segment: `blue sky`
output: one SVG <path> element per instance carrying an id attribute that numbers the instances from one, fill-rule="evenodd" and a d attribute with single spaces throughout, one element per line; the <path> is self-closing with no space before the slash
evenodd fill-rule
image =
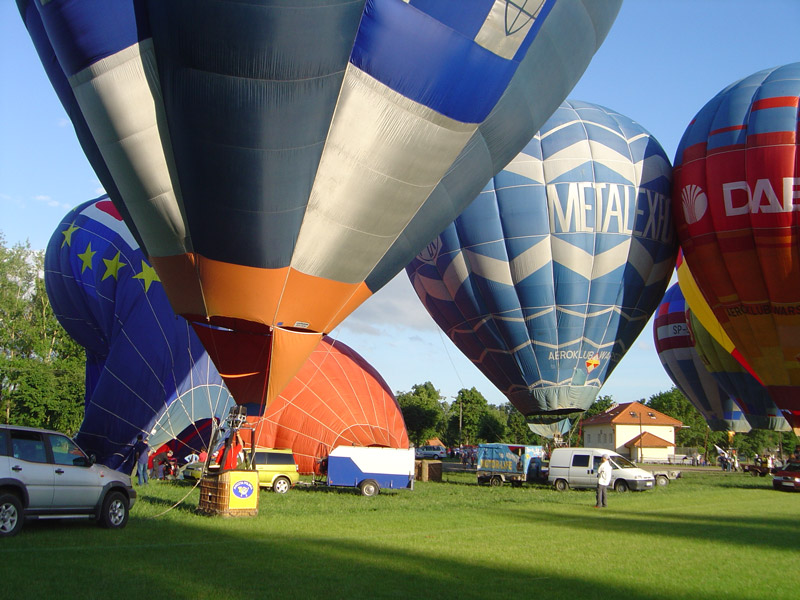
<path id="1" fill-rule="evenodd" d="M 614 27 L 569 98 L 605 105 L 639 122 L 659 140 L 669 157 L 674 157 L 681 135 L 696 112 L 723 87 L 762 69 L 800 60 L 796 35 L 800 24 L 800 0 L 625 0 Z M 60 219 L 72 207 L 103 192 L 101 186 L 84 157 L 68 119 L 46 77 L 12 0 L 0 1 L 0 228 L 8 243 L 30 241 L 33 248 L 43 249 Z M 394 391 L 408 391 L 413 384 L 430 380 L 445 397 L 452 398 L 461 387 L 476 387 L 491 403 L 500 404 L 506 399 L 441 333 L 422 307 L 403 272 L 350 316 L 332 335 L 362 354 L 383 376 Z M 672 384 L 662 368 L 654 348 L 651 322 L 602 388 L 601 394 L 611 394 L 618 403 L 638 400 L 670 388 Z"/>

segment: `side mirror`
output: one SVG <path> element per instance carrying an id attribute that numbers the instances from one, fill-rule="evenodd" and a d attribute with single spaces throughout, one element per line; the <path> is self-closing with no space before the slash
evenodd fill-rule
<path id="1" fill-rule="evenodd" d="M 88 459 L 89 463 L 89 466 L 93 465 L 97 462 L 96 455 L 93 453 L 89 455 Z"/>

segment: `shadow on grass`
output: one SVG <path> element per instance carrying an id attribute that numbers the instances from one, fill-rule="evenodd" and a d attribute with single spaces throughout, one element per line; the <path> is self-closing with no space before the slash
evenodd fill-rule
<path id="1" fill-rule="evenodd" d="M 558 522 L 561 527 L 599 536 L 611 532 L 630 534 L 644 532 L 653 537 L 681 539 L 695 538 L 724 544 L 727 548 L 738 546 L 791 551 L 797 549 L 797 539 L 800 534 L 800 522 L 792 515 L 785 518 L 765 517 L 754 515 L 743 520 L 738 517 L 730 518 L 719 516 L 688 515 L 675 512 L 657 512 L 616 510 L 612 507 L 598 511 L 587 505 L 585 515 L 570 514 Z M 508 517 L 527 523 L 544 519 L 553 520 L 553 513 L 534 509 L 527 509 L 523 512 L 507 511 Z"/>
<path id="2" fill-rule="evenodd" d="M 437 551 L 435 561 L 429 548 L 413 551 L 390 548 L 364 531 L 363 540 L 337 540 L 314 536 L 298 539 L 249 536 L 246 531 L 235 533 L 215 525 L 212 534 L 197 522 L 189 523 L 162 522 L 148 529 L 133 521 L 126 531 L 114 532 L 63 527 L 47 536 L 56 538 L 44 547 L 16 552 L 6 543 L 0 551 L 4 567 L 4 597 L 28 597 L 34 589 L 36 598 L 141 598 L 174 600 L 280 598 L 396 598 L 477 599 L 538 597 L 591 599 L 624 598 L 631 600 L 666 598 L 625 583 L 610 585 L 582 577 L 567 577 L 547 568 L 545 561 L 522 568 L 482 566 Z M 233 526 L 246 526 L 245 519 Z"/>

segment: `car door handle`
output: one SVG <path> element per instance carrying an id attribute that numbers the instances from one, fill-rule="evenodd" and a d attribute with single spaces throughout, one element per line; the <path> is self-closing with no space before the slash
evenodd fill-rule
<path id="1" fill-rule="evenodd" d="M 17 472 L 22 471 L 22 467 L 18 465 L 16 465 L 12 467 L 11 470 Z"/>
<path id="2" fill-rule="evenodd" d="M 64 474 L 65 471 L 63 469 L 59 468 L 55 470 L 56 475 L 57 474 Z"/>

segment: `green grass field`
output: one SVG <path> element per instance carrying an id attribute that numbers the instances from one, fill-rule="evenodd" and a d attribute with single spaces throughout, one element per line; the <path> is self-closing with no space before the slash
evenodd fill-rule
<path id="1" fill-rule="evenodd" d="M 106 531 L 86 521 L 28 523 L 17 537 L 2 540 L 0 598 L 120 598 L 169 599 L 340 598 L 465 599 L 478 598 L 727 599 L 797 599 L 800 595 L 800 494 L 773 491 L 770 478 L 752 478 L 742 473 L 690 472 L 667 487 L 640 493 L 609 493 L 609 509 L 596 510 L 593 491 L 556 492 L 548 487 L 494 488 L 478 486 L 471 475 L 445 473 L 443 483 L 418 482 L 414 491 L 385 492 L 369 499 L 348 491 L 298 487 L 284 496 L 262 491 L 257 518 L 206 517 L 195 514 L 200 492 L 194 488 L 182 505 L 158 516 L 192 489 L 190 482 L 154 482 L 142 489 L 126 530 Z"/>

